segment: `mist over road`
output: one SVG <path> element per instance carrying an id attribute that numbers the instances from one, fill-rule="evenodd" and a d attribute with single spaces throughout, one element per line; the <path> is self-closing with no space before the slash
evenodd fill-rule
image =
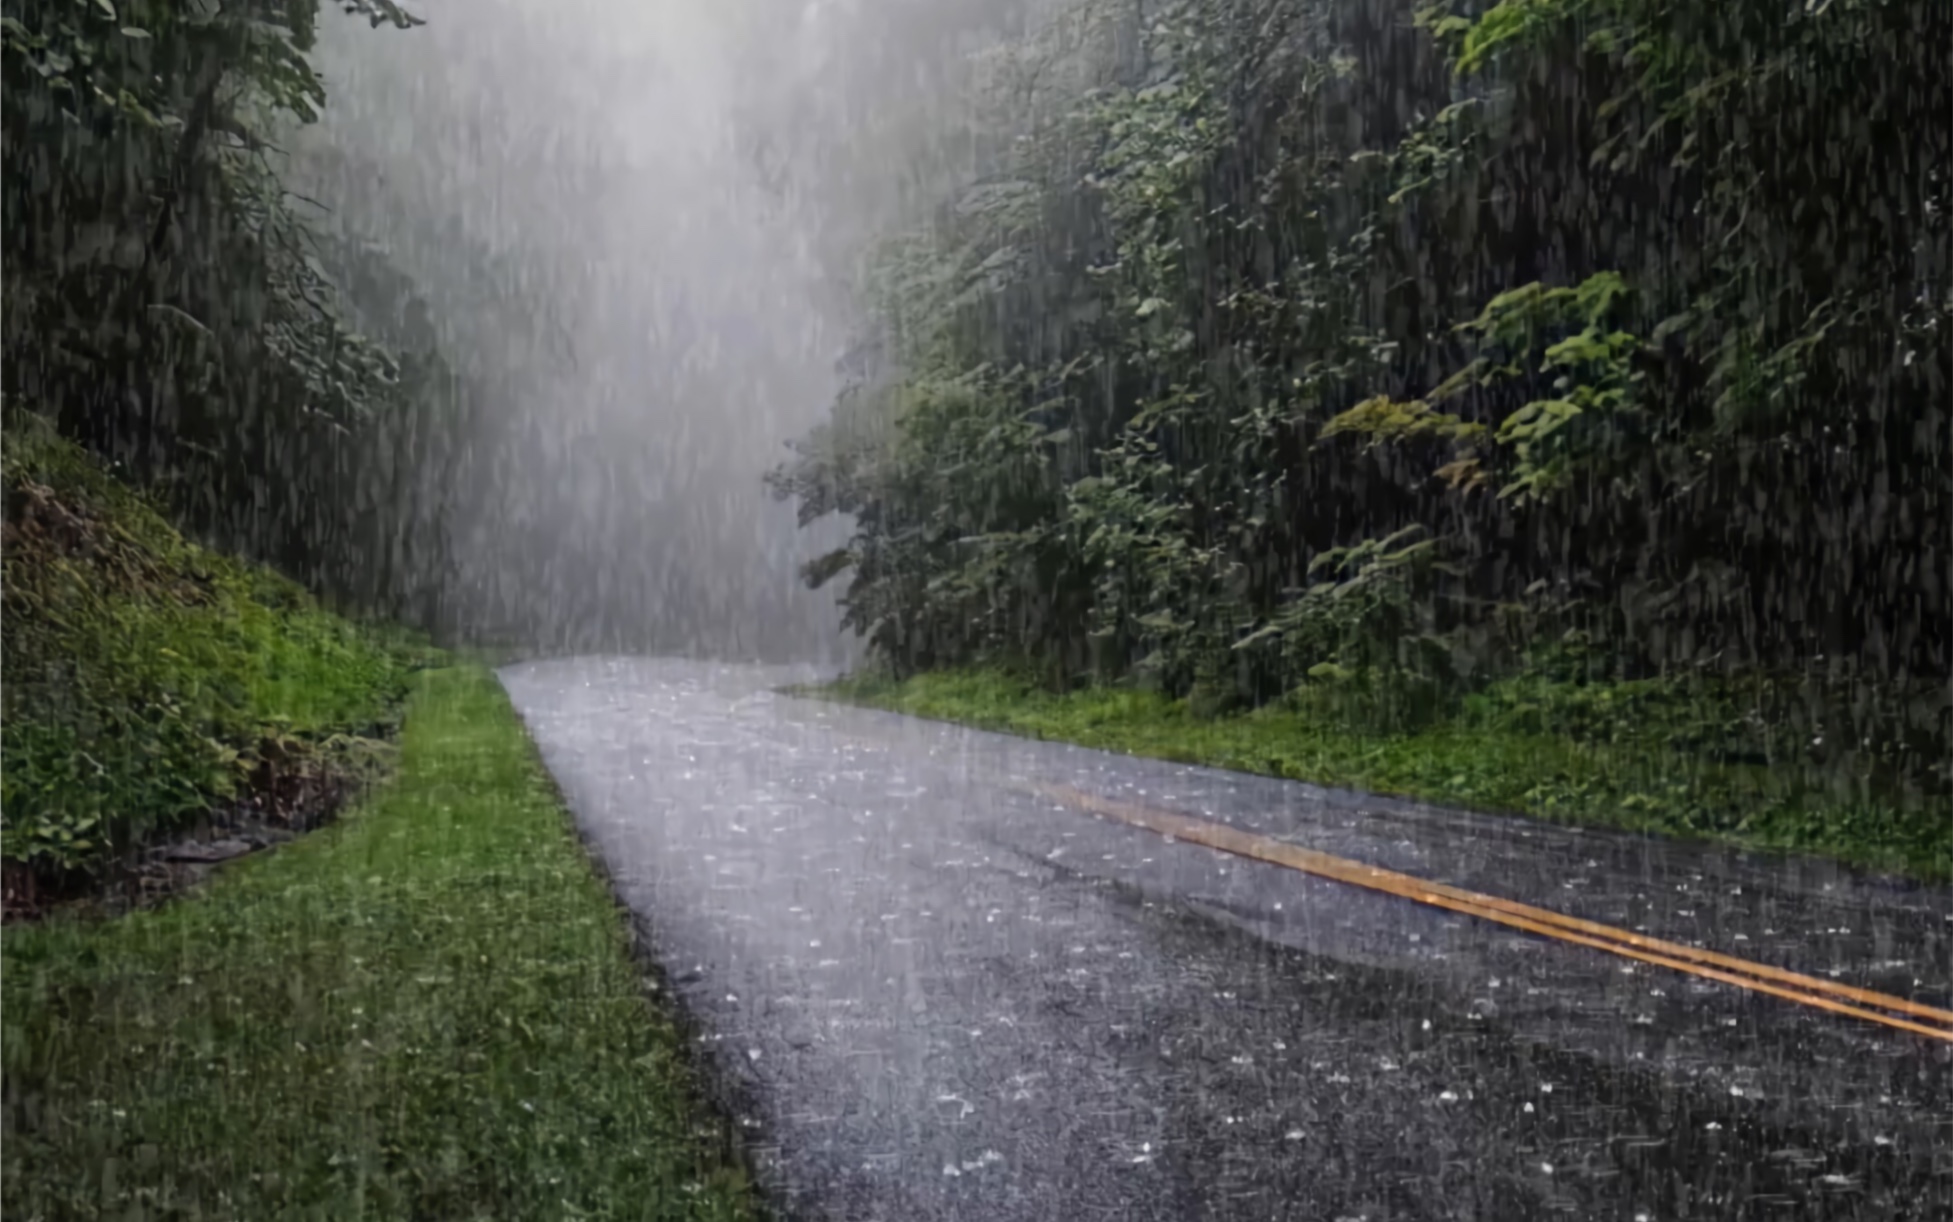
<path id="1" fill-rule="evenodd" d="M 1872 882 L 1835 867 L 1504 819 L 1007 737 L 774 694 L 792 671 L 646 659 L 582 659 L 513 665 L 501 675 L 583 828 L 703 1035 L 710 1073 L 744 1126 L 766 1185 L 788 1218 L 901 1219 L 1946 1218 L 1953 1209 L 1953 1046 L 1104 822 L 1026 792 L 1039 782 L 1154 803 L 1377 865 L 1944 1006 L 1953 976 L 1953 892 Z"/>
<path id="2" fill-rule="evenodd" d="M 334 100 L 319 123 L 292 133 L 291 183 L 323 206 L 317 226 L 379 251 L 414 284 L 462 385 L 462 445 L 439 471 L 451 557 L 439 580 L 442 629 L 457 636 L 541 643 L 557 650 L 691 652 L 751 659 L 849 659 L 855 645 L 838 631 L 833 592 L 805 589 L 797 566 L 846 539 L 845 522 L 799 529 L 794 506 L 776 501 L 761 480 L 826 413 L 842 380 L 835 362 L 861 340 L 862 308 L 851 272 L 865 245 L 914 217 L 913 194 L 942 195 L 928 164 L 950 131 L 961 38 L 1014 6 L 990 1 L 811 4 L 735 0 L 707 5 L 588 0 L 540 6 L 513 0 L 431 0 L 415 7 L 428 24 L 398 38 L 375 38 L 362 19 L 327 22 L 318 59 Z"/>

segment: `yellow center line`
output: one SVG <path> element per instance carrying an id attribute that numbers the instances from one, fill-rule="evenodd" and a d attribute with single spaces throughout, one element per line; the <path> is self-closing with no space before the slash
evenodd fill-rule
<path id="1" fill-rule="evenodd" d="M 1110 799 L 1065 786 L 1031 786 L 1041 796 L 1175 839 L 1389 894 L 1768 995 L 1953 1043 L 1953 1011 L 1760 963 L 1655 938 L 1311 850 L 1209 820 Z M 1927 1019 L 1935 1025 L 1913 1021 L 1898 1014 Z"/>

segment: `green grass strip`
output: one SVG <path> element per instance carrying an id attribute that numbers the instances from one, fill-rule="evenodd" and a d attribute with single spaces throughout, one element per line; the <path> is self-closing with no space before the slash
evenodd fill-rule
<path id="1" fill-rule="evenodd" d="M 1772 769 L 1716 764 L 1636 743 L 1594 744 L 1551 733 L 1521 733 L 1465 714 L 1413 733 L 1360 733 L 1279 705 L 1225 717 L 1197 717 L 1181 701 L 1130 688 L 1097 687 L 1056 694 L 1003 671 L 978 669 L 922 674 L 898 681 L 865 674 L 799 693 L 1023 736 L 1483 810 L 1511 812 L 1558 822 L 1714 840 L 1743 846 L 1818 853 L 1863 866 L 1930 880 L 1953 879 L 1953 810 L 1926 805 L 1911 809 L 1822 792 Z"/>
<path id="2" fill-rule="evenodd" d="M 677 1028 L 648 1004 L 620 914 L 586 858 L 538 758 L 498 683 L 479 666 L 422 672 L 408 712 L 398 776 L 338 824 L 264 858 L 237 863 L 196 896 L 118 920 L 9 928 L 4 935 L 4 1121 L 0 1210 L 9 1218 L 731 1219 L 753 1217 L 752 1196 L 692 1089 Z"/>

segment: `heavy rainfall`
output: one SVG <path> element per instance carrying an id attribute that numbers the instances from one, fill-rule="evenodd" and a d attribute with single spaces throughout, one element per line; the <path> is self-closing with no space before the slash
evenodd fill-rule
<path id="1" fill-rule="evenodd" d="M 1909 0 L 2 0 L 4 536 L 0 550 L 0 1212 L 18 1218 L 1614 1220 L 1953 1219 L 1953 4 Z"/>

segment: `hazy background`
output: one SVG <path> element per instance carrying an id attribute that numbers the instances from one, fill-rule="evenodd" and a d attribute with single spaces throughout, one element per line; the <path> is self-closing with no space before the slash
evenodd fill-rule
<path id="1" fill-rule="evenodd" d="M 1018 20 L 1011 5 L 893 0 L 807 4 L 775 0 L 423 0 L 420 29 L 374 31 L 355 18 L 328 20 L 317 57 L 331 97 L 324 120 L 292 137 L 292 185 L 329 211 L 328 226 L 380 247 L 418 283 L 449 359 L 463 379 L 468 441 L 455 465 L 441 618 L 447 631 L 567 649 L 625 649 L 842 662 L 853 650 L 837 629 L 832 592 L 803 589 L 795 567 L 847 534 L 844 521 L 797 531 L 793 507 L 770 499 L 761 477 L 825 412 L 837 387 L 836 362 L 858 336 L 849 279 L 864 237 L 939 198 L 965 162 L 957 140 L 962 54 Z"/>

